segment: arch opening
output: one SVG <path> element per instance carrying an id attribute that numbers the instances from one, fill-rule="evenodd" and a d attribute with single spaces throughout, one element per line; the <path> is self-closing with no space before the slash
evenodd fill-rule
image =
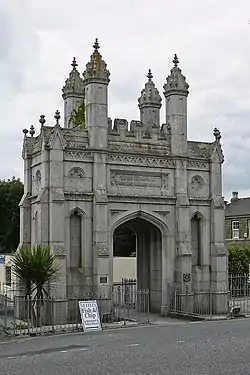
<path id="1" fill-rule="evenodd" d="M 122 283 L 122 279 L 135 279 L 136 291 L 133 285 L 133 291 L 138 294 L 141 291 L 148 291 L 148 298 L 144 302 L 148 304 L 151 312 L 160 312 L 162 301 L 162 248 L 163 244 L 161 232 L 158 227 L 145 219 L 140 217 L 135 217 L 117 226 L 113 233 L 113 281 L 114 285 Z"/>

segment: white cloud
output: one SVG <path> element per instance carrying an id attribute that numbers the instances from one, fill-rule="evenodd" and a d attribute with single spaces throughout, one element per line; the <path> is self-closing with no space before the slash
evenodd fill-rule
<path id="1" fill-rule="evenodd" d="M 190 94 L 188 104 L 188 131 L 190 139 L 205 140 L 212 140 L 213 127 L 217 126 L 222 132 L 222 140 L 225 157 L 224 174 L 224 194 L 228 196 L 231 190 L 237 190 L 242 194 L 250 194 L 248 173 L 250 137 L 250 26 L 247 21 L 250 17 L 250 8 L 248 0 L 237 2 L 230 0 L 193 0 L 177 2 L 157 0 L 153 3 L 148 0 L 128 0 L 121 2 L 94 0 L 87 2 L 81 0 L 63 1 L 56 0 L 39 2 L 32 0 L 23 0 L 19 2 L 12 0 L 1 0 L 0 5 L 0 38 L 1 42 L 0 61 L 1 126 L 0 131 L 0 178 L 10 177 L 14 174 L 22 176 L 22 161 L 20 155 L 22 136 L 21 130 L 33 124 L 38 130 L 38 118 L 42 112 L 46 115 L 48 124 L 54 124 L 53 113 L 58 108 L 62 111 L 61 89 L 68 75 L 72 57 L 76 55 L 81 73 L 92 52 L 92 45 L 95 37 L 99 37 L 102 54 L 111 73 L 109 114 L 112 118 L 117 117 L 132 119 L 139 119 L 137 99 L 144 84 L 148 68 L 152 69 L 155 81 L 160 92 L 171 67 L 173 54 L 178 53 L 180 64 L 190 86 Z M 161 120 L 164 121 L 164 103 Z"/>

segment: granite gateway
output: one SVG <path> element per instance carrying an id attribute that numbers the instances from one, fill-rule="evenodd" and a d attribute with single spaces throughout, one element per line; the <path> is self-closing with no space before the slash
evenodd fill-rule
<path id="1" fill-rule="evenodd" d="M 60 113 L 56 110 L 55 125 L 47 126 L 44 115 L 40 117 L 40 130 L 37 136 L 33 126 L 29 131 L 24 128 L 23 152 L 25 184 L 25 192 L 20 204 L 21 216 L 21 230 L 20 245 L 49 244 L 60 265 L 60 272 L 52 292 L 55 298 L 82 297 L 84 291 L 106 292 L 111 290 L 113 282 L 113 246 L 115 232 L 128 227 L 136 233 L 137 243 L 137 288 L 150 290 L 150 311 L 166 313 L 169 303 L 169 286 L 177 285 L 184 290 L 213 290 L 213 310 L 219 312 L 226 311 L 226 298 L 218 292 L 227 287 L 227 253 L 224 243 L 224 202 L 222 196 L 222 169 L 223 157 L 220 132 L 215 127 L 211 142 L 187 141 L 187 101 L 189 86 L 179 66 L 178 57 L 174 56 L 173 65 L 164 85 L 164 97 L 166 118 L 164 124 L 160 125 L 160 113 L 162 99 L 154 83 L 151 69 L 147 75 L 146 83 L 138 100 L 140 120 L 129 122 L 125 119 L 109 119 L 108 114 L 108 92 L 110 73 L 99 51 L 99 45 L 96 39 L 93 52 L 81 77 L 74 57 L 72 64 L 72 69 L 63 87 L 64 120 L 60 120 Z M 193 299 L 191 303 L 203 303 Z"/>

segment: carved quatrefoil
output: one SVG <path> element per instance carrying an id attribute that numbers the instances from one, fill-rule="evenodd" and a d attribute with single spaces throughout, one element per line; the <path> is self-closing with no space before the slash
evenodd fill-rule
<path id="1" fill-rule="evenodd" d="M 85 173 L 83 169 L 76 167 L 78 168 L 74 168 L 70 171 L 69 176 L 75 178 L 82 178 L 84 177 L 84 173 Z"/>
<path id="2" fill-rule="evenodd" d="M 193 176 L 191 180 L 191 184 L 190 184 L 193 190 L 194 189 L 196 191 L 200 190 L 204 184 L 204 181 L 202 177 L 198 175 L 194 176 Z"/>

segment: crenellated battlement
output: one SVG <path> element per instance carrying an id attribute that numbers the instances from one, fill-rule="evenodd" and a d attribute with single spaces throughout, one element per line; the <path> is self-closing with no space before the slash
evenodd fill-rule
<path id="1" fill-rule="evenodd" d="M 152 125 L 150 126 L 139 121 L 132 120 L 129 125 L 127 119 L 115 119 L 113 125 L 111 119 L 109 119 L 109 145 L 114 147 L 119 145 L 119 149 L 123 149 L 123 145 L 127 149 L 130 143 L 130 148 L 135 149 L 137 148 L 141 150 L 149 145 L 156 147 L 165 151 L 170 151 L 171 139 L 171 130 L 169 125 L 164 124 L 160 127 L 159 125 Z"/>

